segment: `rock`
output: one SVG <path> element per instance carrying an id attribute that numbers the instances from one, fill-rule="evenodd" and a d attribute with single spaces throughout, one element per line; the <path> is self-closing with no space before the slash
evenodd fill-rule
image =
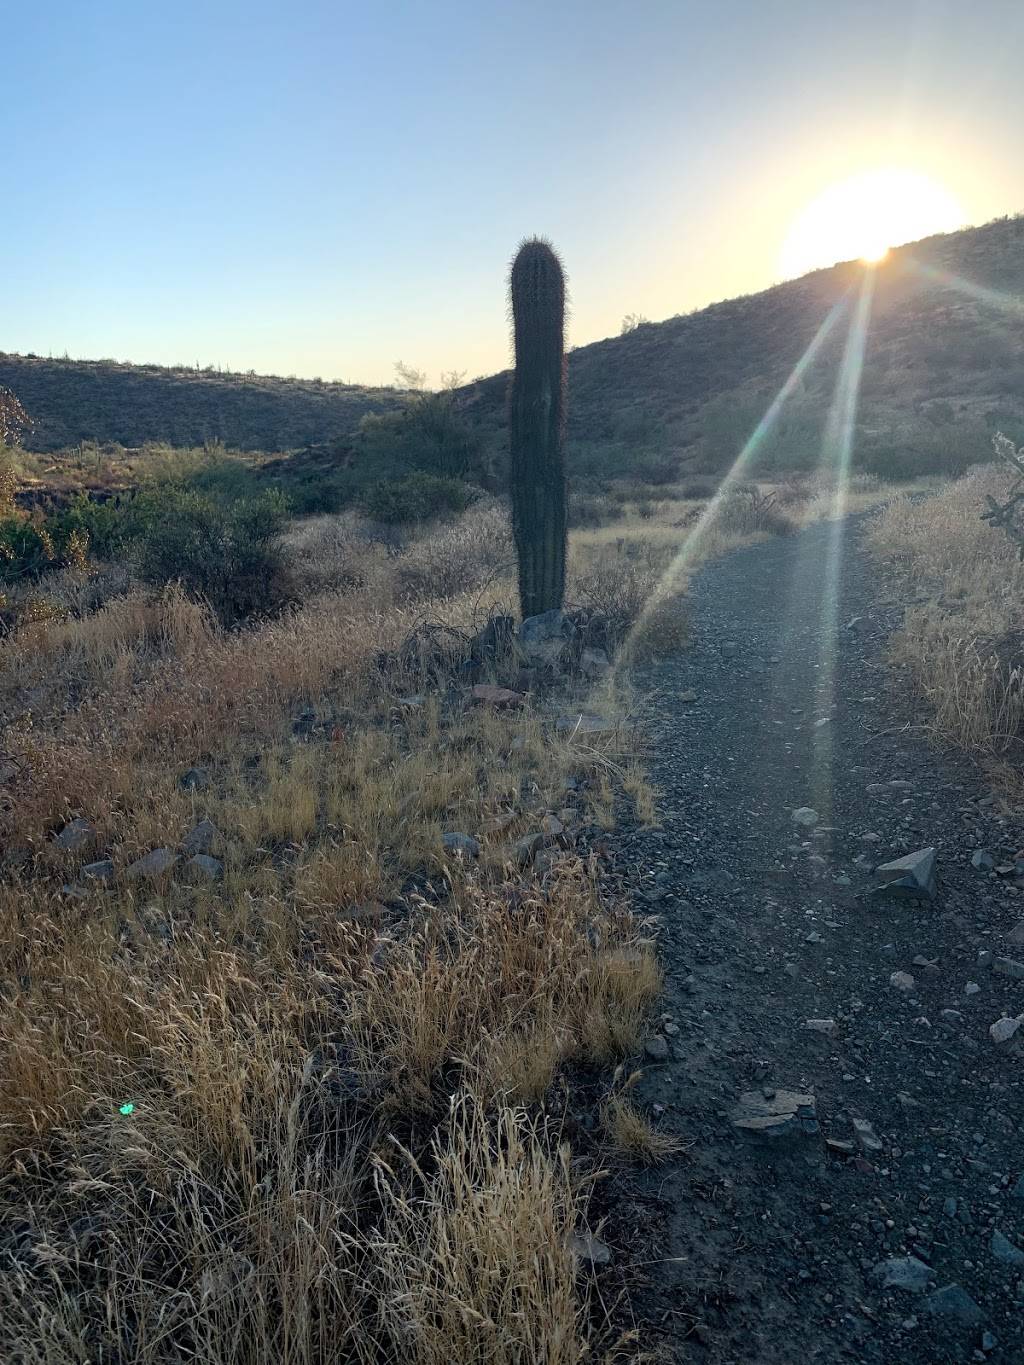
<path id="1" fill-rule="evenodd" d="M 1024 1016 L 1014 1018 L 1001 1018 L 991 1025 L 989 1029 L 989 1034 L 994 1044 L 998 1046 L 1007 1046 L 1013 1042 L 1014 1046 L 1022 1040 L 1018 1037 Z"/>
<path id="2" fill-rule="evenodd" d="M 193 767 L 184 772 L 179 779 L 179 784 L 185 791 L 195 791 L 207 788 L 210 784 L 210 775 L 208 769 L 201 767 Z"/>
<path id="3" fill-rule="evenodd" d="M 993 870 L 995 866 L 995 861 L 992 855 L 984 849 L 976 849 L 971 857 L 971 864 L 976 870 L 987 871 Z"/>
<path id="4" fill-rule="evenodd" d="M 551 839 L 558 839 L 564 832 L 564 826 L 561 820 L 557 817 L 549 814 L 544 817 L 542 821 L 542 830 L 546 838 Z"/>
<path id="5" fill-rule="evenodd" d="M 940 1011 L 940 1018 L 945 1022 L 952 1025 L 957 1025 L 963 1022 L 964 1017 L 961 1011 L 954 1009 L 948 1008 Z"/>
<path id="6" fill-rule="evenodd" d="M 468 861 L 478 858 L 480 854 L 480 846 L 477 840 L 468 834 L 457 832 L 447 832 L 442 834 L 442 844 L 445 851 L 449 854 Z"/>
<path id="7" fill-rule="evenodd" d="M 535 856 L 541 849 L 544 843 L 544 835 L 540 832 L 534 832 L 519 839 L 512 846 L 512 857 L 517 866 L 525 867 L 531 864 Z"/>
<path id="8" fill-rule="evenodd" d="M 880 1283 L 882 1289 L 898 1288 L 914 1293 L 924 1292 L 935 1277 L 933 1270 L 926 1264 L 913 1256 L 889 1258 L 877 1264 L 871 1271 L 871 1277 Z"/>
<path id="9" fill-rule="evenodd" d="M 597 1266 L 609 1264 L 612 1260 L 613 1254 L 610 1248 L 599 1239 L 589 1232 L 574 1232 L 569 1235 L 569 1248 L 572 1254 L 579 1260 L 588 1264 Z"/>
<path id="10" fill-rule="evenodd" d="M 813 1018 L 805 1020 L 803 1026 L 805 1030 L 825 1035 L 831 1038 L 836 1037 L 839 1031 L 837 1021 L 833 1018 Z"/>
<path id="11" fill-rule="evenodd" d="M 1024 963 L 1007 957 L 996 957 L 992 964 L 995 973 L 1017 980 L 1024 980 Z"/>
<path id="12" fill-rule="evenodd" d="M 817 812 L 812 808 L 804 806 L 793 810 L 791 817 L 793 822 L 804 827 L 810 828 L 817 824 L 819 817 Z"/>
<path id="13" fill-rule="evenodd" d="M 103 859 L 83 866 L 79 874 L 83 880 L 104 883 L 109 883 L 113 881 L 115 876 L 115 870 L 113 862 L 109 859 Z"/>
<path id="14" fill-rule="evenodd" d="M 126 871 L 126 876 L 131 879 L 157 879 L 162 877 L 170 871 L 178 861 L 178 857 L 171 848 L 162 847 L 153 850 L 129 866 Z"/>
<path id="15" fill-rule="evenodd" d="M 699 699 L 697 692 L 691 689 L 688 689 L 680 694 L 678 700 L 683 704 L 691 704 L 696 703 Z"/>
<path id="16" fill-rule="evenodd" d="M 818 1136 L 820 1132 L 813 1095 L 768 1087 L 741 1095 L 730 1116 L 733 1127 L 746 1136 L 757 1141 L 802 1140 Z"/>
<path id="17" fill-rule="evenodd" d="M 875 895 L 925 899 L 931 899 L 935 893 L 935 878 L 936 848 L 927 847 L 907 854 L 900 858 L 878 866 L 875 871 L 881 882 L 881 886 L 875 888 Z"/>
<path id="18" fill-rule="evenodd" d="M 667 1039 L 657 1033 L 647 1040 L 644 1050 L 647 1057 L 654 1061 L 666 1061 L 669 1056 L 669 1047 Z"/>
<path id="19" fill-rule="evenodd" d="M 211 820 L 205 818 L 194 826 L 183 842 L 183 851 L 187 857 L 209 854 L 219 834 L 217 827 Z"/>
<path id="20" fill-rule="evenodd" d="M 560 610 L 555 609 L 527 618 L 520 625 L 518 635 L 519 645 L 529 664 L 535 666 L 555 666 L 560 663 L 567 640 L 574 634 L 575 628 L 571 620 Z"/>
<path id="21" fill-rule="evenodd" d="M 720 652 L 723 659 L 736 657 L 739 653 L 739 645 L 735 642 L 723 642 L 720 646 Z"/>
<path id="22" fill-rule="evenodd" d="M 511 689 L 487 684 L 477 684 L 471 690 L 471 703 L 475 705 L 485 705 L 498 709 L 510 709 L 521 706 L 525 699 L 522 694 Z"/>
<path id="23" fill-rule="evenodd" d="M 582 651 L 579 666 L 583 676 L 592 682 L 598 681 L 609 673 L 612 667 L 610 659 L 604 650 L 587 648 Z"/>
<path id="24" fill-rule="evenodd" d="M 517 817 L 514 812 L 503 812 L 488 820 L 482 827 L 482 832 L 489 834 L 494 834 L 503 832 L 514 824 Z"/>
<path id="25" fill-rule="evenodd" d="M 419 709 L 425 704 L 426 698 L 424 694 L 419 693 L 404 697 L 396 698 L 397 706 L 412 710 Z"/>
<path id="26" fill-rule="evenodd" d="M 977 982 L 972 981 L 968 981 L 965 986 L 965 995 L 972 996 L 980 992 L 981 988 Z"/>
<path id="27" fill-rule="evenodd" d="M 72 820 L 53 838 L 53 842 L 61 851 L 68 852 L 78 851 L 93 837 L 94 830 L 90 823 L 83 818 L 79 817 Z"/>
<path id="28" fill-rule="evenodd" d="M 875 1132 L 871 1123 L 864 1119 L 854 1117 L 852 1121 L 856 1141 L 863 1152 L 873 1154 L 881 1152 L 884 1145 Z"/>
<path id="29" fill-rule="evenodd" d="M 1024 920 L 1022 920 L 1007 933 L 1006 940 L 1010 945 L 1024 947 Z"/>
<path id="30" fill-rule="evenodd" d="M 979 950 L 977 956 L 977 964 L 981 969 L 990 968 L 994 961 L 994 954 L 989 950 Z"/>
<path id="31" fill-rule="evenodd" d="M 556 721 L 556 730 L 561 733 L 578 734 L 603 734 L 613 732 L 615 727 L 612 721 L 594 713 L 577 712 L 559 716 Z"/>
<path id="32" fill-rule="evenodd" d="M 973 1326 L 982 1320 L 982 1310 L 962 1287 L 956 1284 L 951 1284 L 929 1294 L 922 1304 L 925 1311 L 935 1315 L 952 1318 L 965 1326 Z"/>
<path id="33" fill-rule="evenodd" d="M 991 1331 L 986 1331 L 982 1333 L 981 1342 L 981 1347 L 982 1351 L 988 1353 L 995 1349 L 998 1344 L 998 1339 Z"/>
<path id="34" fill-rule="evenodd" d="M 1018 1267 L 1024 1266 L 1024 1252 L 1007 1238 L 1000 1230 L 996 1229 L 992 1233 L 990 1248 L 992 1255 L 1001 1263 Z"/>
<path id="35" fill-rule="evenodd" d="M 901 971 L 896 971 L 890 975 L 889 981 L 891 986 L 904 993 L 909 993 L 915 988 L 915 979 L 911 974 Z"/>
<path id="36" fill-rule="evenodd" d="M 557 848 L 542 849 L 534 855 L 533 867 L 538 874 L 543 875 L 566 860 L 568 854 Z"/>
<path id="37" fill-rule="evenodd" d="M 221 861 L 207 854 L 196 854 L 187 861 L 186 869 L 193 879 L 198 880 L 216 881 L 222 879 L 224 868 Z"/>

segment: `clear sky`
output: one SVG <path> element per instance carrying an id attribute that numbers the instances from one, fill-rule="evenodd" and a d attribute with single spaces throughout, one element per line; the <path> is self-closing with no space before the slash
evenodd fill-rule
<path id="1" fill-rule="evenodd" d="M 0 350 L 181 363 L 387 384 L 397 358 L 437 376 L 444 369 L 486 374 L 508 363 L 504 274 L 519 238 L 547 234 L 565 257 L 573 306 L 569 340 L 578 345 L 616 332 L 626 312 L 657 319 L 778 281 L 791 223 L 826 186 L 883 165 L 902 164 L 934 178 L 955 196 L 968 223 L 1024 209 L 1024 8 L 1022 0 L 442 0 L 290 0 L 177 0 L 170 6 L 139 0 L 0 0 L 4 74 L 0 129 L 6 197 L 0 220 Z"/>

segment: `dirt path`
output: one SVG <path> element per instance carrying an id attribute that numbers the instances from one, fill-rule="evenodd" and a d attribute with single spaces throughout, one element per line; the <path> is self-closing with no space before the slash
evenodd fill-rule
<path id="1" fill-rule="evenodd" d="M 666 1359 L 731 1363 L 1024 1361 L 1024 1058 L 995 1046 L 988 1029 L 1001 1016 L 1024 1012 L 1024 982 L 994 970 L 978 952 L 1024 960 L 1024 894 L 1011 877 L 973 868 L 970 855 L 978 846 L 1011 861 L 1024 836 L 1000 811 L 971 765 L 930 745 L 907 689 L 883 661 L 884 645 L 901 612 L 877 599 L 879 585 L 851 522 L 842 532 L 827 523 L 711 564 L 694 583 L 694 648 L 650 673 L 653 777 L 662 790 L 663 828 L 629 837 L 623 858 L 640 869 L 640 895 L 659 918 L 668 975 L 669 1058 L 646 1063 L 639 1099 L 691 1146 L 681 1160 L 635 1179 L 616 1221 L 617 1260 L 644 1315 L 662 1333 Z M 732 1112 L 742 1092 L 800 1091 L 814 1097 L 819 1128 L 760 1144 L 733 1126 Z M 938 849 L 938 891 L 931 902 L 868 898 L 874 865 L 928 845 Z M 920 1290 L 883 1287 L 882 1274 L 918 1278 Z M 805 1028 L 810 1019 L 835 1021 L 834 1036 Z M 813 828 L 793 822 L 801 806 L 818 812 Z M 899 971 L 914 978 L 904 991 L 889 981 Z M 907 1256 L 922 1264 L 887 1268 L 882 1263 Z M 827 1147 L 827 1138 L 853 1144 L 850 1152 Z M 853 1119 L 872 1125 L 858 1141 Z M 831 562 L 839 593 L 828 591 Z"/>

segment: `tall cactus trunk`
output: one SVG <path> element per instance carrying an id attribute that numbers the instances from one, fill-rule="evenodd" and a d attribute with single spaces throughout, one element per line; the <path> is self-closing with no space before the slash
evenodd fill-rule
<path id="1" fill-rule="evenodd" d="M 513 529 L 518 558 L 520 603 L 523 619 L 561 606 L 564 599 L 567 527 L 567 496 L 563 449 L 565 421 L 566 369 L 564 349 L 565 285 L 561 262 L 548 242 L 535 238 L 522 243 L 510 270 L 510 291 L 514 336 L 515 369 L 509 395 L 510 469 Z"/>

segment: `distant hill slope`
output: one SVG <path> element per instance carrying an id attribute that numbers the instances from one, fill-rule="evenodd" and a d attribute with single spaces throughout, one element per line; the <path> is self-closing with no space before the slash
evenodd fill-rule
<path id="1" fill-rule="evenodd" d="M 734 457 L 838 300 L 859 290 L 865 267 L 847 262 L 749 296 L 639 327 L 625 335 L 578 348 L 569 356 L 569 432 L 577 468 L 603 450 L 600 467 L 624 469 L 644 451 L 690 454 L 712 467 Z M 900 247 L 878 268 L 865 347 L 858 417 L 858 447 L 891 446 L 911 440 L 922 422 L 937 429 L 973 422 L 1011 426 L 1024 423 L 1024 215 Z M 848 329 L 845 318 L 835 327 L 782 413 L 773 456 L 779 464 L 816 460 L 842 360 Z M 476 383 L 464 390 L 465 409 L 495 431 L 503 425 L 506 373 Z"/>
<path id="2" fill-rule="evenodd" d="M 137 447 L 149 442 L 164 442 L 177 446 L 197 446 L 217 439 L 234 450 L 280 451 L 349 435 L 365 413 L 387 410 L 399 401 L 396 391 L 335 383 L 100 361 L 57 360 L 0 353 L 0 384 L 15 391 L 35 425 L 24 441 L 26 448 L 49 452 L 87 441 Z"/>
<path id="3" fill-rule="evenodd" d="M 857 452 L 862 465 L 955 467 L 962 452 L 985 448 L 987 432 L 998 424 L 1024 440 L 1024 215 L 902 246 L 879 267 L 865 348 L 858 417 Z M 858 291 L 865 267 L 847 262 L 784 284 L 576 349 L 569 357 L 569 430 L 573 471 L 629 475 L 653 471 L 669 478 L 684 463 L 712 468 L 731 461 L 837 301 Z M 218 439 L 232 449 L 276 451 L 329 443 L 349 435 L 366 412 L 388 410 L 402 400 L 394 391 L 306 381 L 101 362 L 52 360 L 0 354 L 0 383 L 13 389 L 37 424 L 28 446 L 49 451 L 87 439 L 136 446 L 152 440 L 187 446 Z M 816 461 L 846 342 L 846 318 L 834 329 L 793 393 L 763 453 L 767 464 L 798 466 Z M 469 385 L 460 392 L 459 403 L 501 459 L 507 372 Z"/>

